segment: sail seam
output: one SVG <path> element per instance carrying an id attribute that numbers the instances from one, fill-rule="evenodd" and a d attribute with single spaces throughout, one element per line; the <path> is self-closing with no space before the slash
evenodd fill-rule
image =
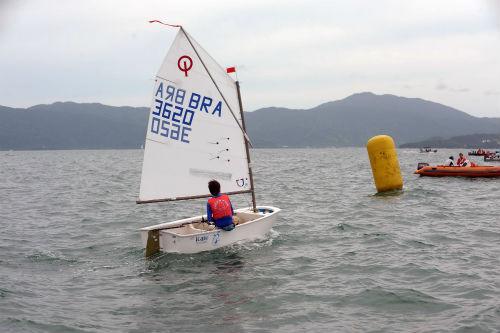
<path id="1" fill-rule="evenodd" d="M 159 78 L 165 81 L 170 82 L 175 84 L 175 82 L 171 80 L 164 78 L 158 75 L 154 76 L 157 78 Z"/>

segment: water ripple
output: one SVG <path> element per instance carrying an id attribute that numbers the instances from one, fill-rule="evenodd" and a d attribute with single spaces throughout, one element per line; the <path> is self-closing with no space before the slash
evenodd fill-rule
<path id="1" fill-rule="evenodd" d="M 162 331 L 185 332 L 291 332 L 302 331 L 325 332 L 397 332 L 420 331 L 487 332 L 500 330 L 500 309 L 497 302 L 500 296 L 500 227 L 497 222 L 500 211 L 500 180 L 432 179 L 417 177 L 411 173 L 419 161 L 438 163 L 457 152 L 444 150 L 430 156 L 406 150 L 399 154 L 405 185 L 404 190 L 376 196 L 365 149 L 347 148 L 343 149 L 279 150 L 254 150 L 253 156 L 258 203 L 276 205 L 284 210 L 267 239 L 194 255 L 164 254 L 145 260 L 137 228 L 197 214 L 205 209 L 205 200 L 149 205 L 136 205 L 143 151 L 74 151 L 0 152 L 0 189 L 7 193 L 0 205 L 0 324 L 3 332 L 145 332 Z M 232 197 L 235 207 L 249 206 L 250 196 Z"/>

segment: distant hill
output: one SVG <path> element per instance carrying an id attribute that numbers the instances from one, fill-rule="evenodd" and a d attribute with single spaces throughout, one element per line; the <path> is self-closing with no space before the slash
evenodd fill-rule
<path id="1" fill-rule="evenodd" d="M 407 98 L 390 95 L 377 95 L 370 93 L 362 93 L 352 95 L 344 99 L 323 104 L 309 110 L 294 110 L 282 108 L 268 108 L 257 110 L 246 115 L 249 133 L 255 146 L 260 147 L 317 147 L 340 146 L 364 146 L 370 137 L 380 134 L 387 134 L 392 136 L 398 144 L 420 141 L 432 137 L 450 137 L 459 134 L 490 133 L 500 133 L 500 118 L 478 118 L 444 105 L 417 98 Z"/>
<path id="2" fill-rule="evenodd" d="M 439 137 L 413 143 L 408 143 L 400 145 L 401 148 L 417 148 L 421 147 L 444 148 L 459 148 L 476 149 L 480 148 L 487 149 L 491 149 L 500 148 L 500 134 L 471 134 L 473 135 L 458 136 L 447 139 L 441 138 Z"/>
<path id="3" fill-rule="evenodd" d="M 323 104 L 308 110 L 297 110 L 273 107 L 245 113 L 247 129 L 255 147 L 323 147 L 364 146 L 369 138 L 378 134 L 390 134 L 398 144 L 422 141 L 432 137 L 448 138 L 457 134 L 500 133 L 500 118 L 478 118 L 444 105 L 416 98 L 407 98 L 390 95 L 377 95 L 370 93 L 362 93 L 352 95 L 344 99 Z M 148 108 L 125 107 L 113 107 L 96 103 L 84 104 L 69 102 L 58 102 L 50 105 L 39 105 L 24 109 L 18 109 L 0 106 L 0 150 L 61 149 L 106 149 L 139 148 L 144 142 L 148 116 Z"/>
<path id="4" fill-rule="evenodd" d="M 148 108 L 120 107 L 113 107 L 96 103 L 88 104 L 82 104 L 70 102 L 59 102 L 49 105 L 39 105 L 24 109 L 17 109 L 0 106 L 0 150 L 77 149 L 110 149 L 139 148 L 144 142 L 148 116 Z"/>

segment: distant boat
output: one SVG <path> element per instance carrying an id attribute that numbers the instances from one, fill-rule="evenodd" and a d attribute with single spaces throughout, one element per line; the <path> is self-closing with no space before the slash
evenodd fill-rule
<path id="1" fill-rule="evenodd" d="M 495 153 L 491 153 L 490 155 L 485 155 L 484 157 L 484 161 L 495 161 L 500 162 L 500 151 L 496 151 Z"/>
<path id="2" fill-rule="evenodd" d="M 433 149 L 429 147 L 422 147 L 424 148 L 420 148 L 420 153 L 436 153 L 437 151 L 437 149 Z"/>
<path id="3" fill-rule="evenodd" d="M 468 155 L 471 156 L 487 156 L 491 154 L 493 154 L 493 152 L 479 148 L 479 149 L 468 152 Z"/>
<path id="4" fill-rule="evenodd" d="M 252 194 L 252 207 L 234 210 L 239 222 L 232 231 L 225 231 L 207 223 L 204 215 L 158 224 L 140 229 L 143 244 L 146 249 L 146 256 L 160 252 L 191 253 L 212 250 L 238 242 L 264 238 L 271 228 L 280 209 L 275 207 L 256 205 L 249 149 L 249 140 L 246 132 L 239 84 L 181 27 L 157 74 L 147 130 L 139 198 L 137 204 L 206 198 L 211 196 L 207 187 L 208 181 L 215 179 L 219 181 L 224 192 L 230 195 L 248 193 Z"/>

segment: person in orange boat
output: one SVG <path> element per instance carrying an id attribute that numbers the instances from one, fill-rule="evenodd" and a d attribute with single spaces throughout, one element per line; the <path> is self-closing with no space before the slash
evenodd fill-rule
<path id="1" fill-rule="evenodd" d="M 464 162 L 459 166 L 466 167 L 473 167 L 478 166 L 475 163 L 470 161 L 469 159 L 465 158 Z"/>
<path id="2" fill-rule="evenodd" d="M 466 159 L 463 154 L 464 153 L 459 153 L 459 156 L 456 163 L 456 166 L 464 166 L 462 165 L 466 160 Z"/>
<path id="3" fill-rule="evenodd" d="M 447 166 L 455 166 L 454 159 L 454 158 L 455 157 L 451 156 L 445 161 L 444 165 Z"/>

